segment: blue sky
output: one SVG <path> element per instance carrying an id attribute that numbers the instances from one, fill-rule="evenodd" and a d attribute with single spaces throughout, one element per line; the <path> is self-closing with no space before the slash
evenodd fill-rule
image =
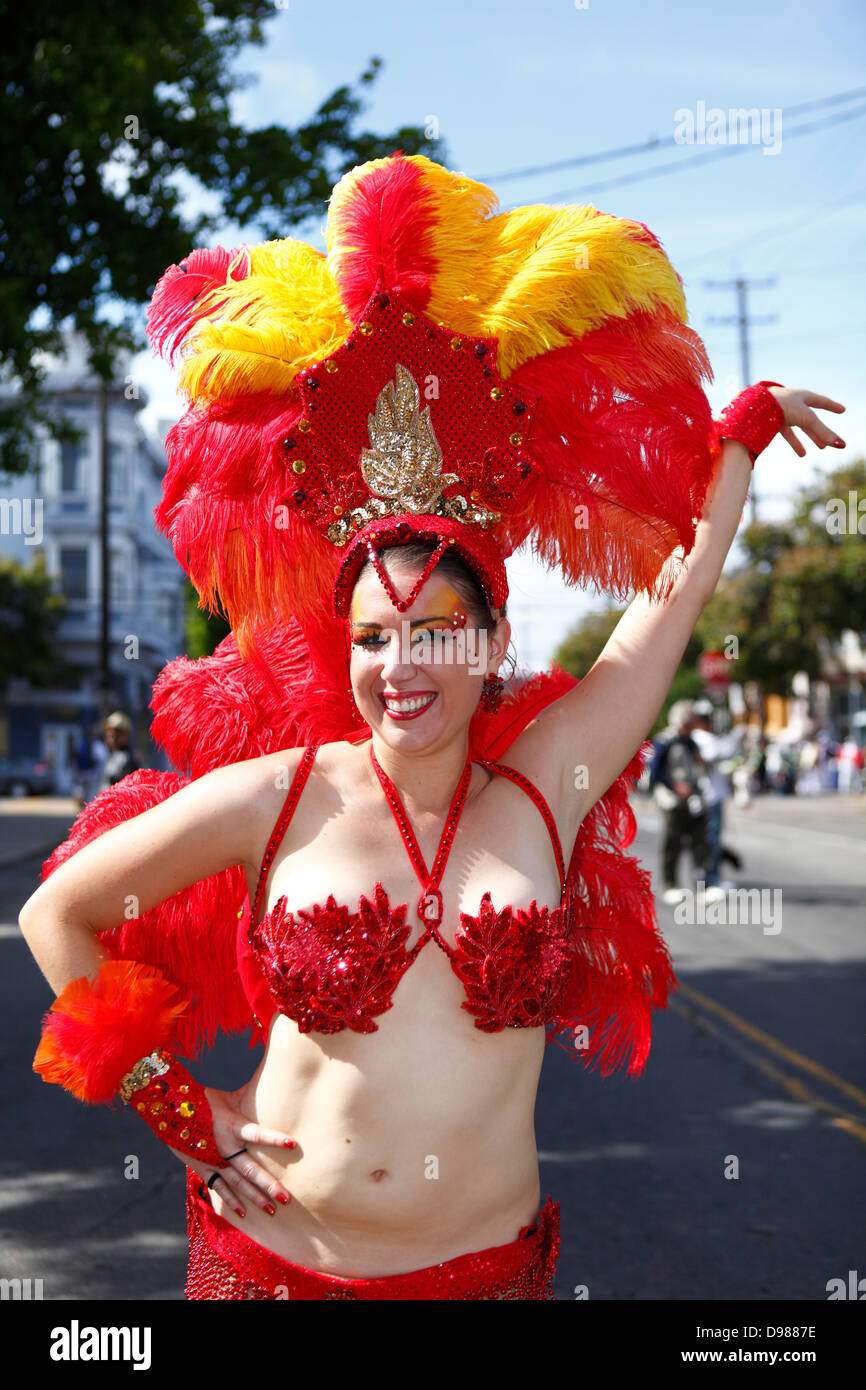
<path id="1" fill-rule="evenodd" d="M 553 0 L 409 4 L 383 0 L 280 0 L 266 28 L 266 45 L 245 50 L 238 67 L 259 80 L 235 98 L 236 115 L 247 125 L 300 123 L 339 85 L 353 82 L 375 54 L 384 61 L 359 126 L 380 131 L 436 119 L 452 167 L 491 184 L 503 208 L 529 203 L 589 203 L 606 212 L 642 220 L 653 230 L 684 280 L 690 322 L 707 344 L 716 379 L 707 392 L 716 411 L 740 388 L 737 329 L 710 319 L 735 314 L 734 291 L 707 288 L 706 280 L 776 279 L 749 294 L 749 313 L 776 318 L 751 330 L 751 380 L 767 378 L 833 395 L 848 406 L 845 416 L 824 415 L 848 443 L 848 451 L 818 451 L 808 440 L 805 460 L 777 439 L 757 463 L 756 482 L 762 516 L 782 516 L 794 488 L 845 457 L 866 454 L 866 390 L 864 384 L 866 281 L 866 115 L 826 125 L 832 117 L 866 108 L 866 97 L 791 115 L 792 108 L 866 87 L 866 9 L 861 0 L 756 5 L 734 0 L 723 6 L 675 0 L 663 6 L 628 0 Z M 521 662 L 544 665 L 571 621 L 603 600 L 565 587 L 527 557 L 509 560 L 514 641 Z M 581 167 L 505 180 L 504 173 L 672 137 L 699 110 L 725 112 L 726 144 L 687 143 Z M 178 414 L 171 375 L 145 354 L 134 369 L 152 397 L 144 422 Z M 731 138 L 728 112 L 739 107 L 766 111 L 764 135 L 751 145 Z M 250 229 L 227 227 L 221 241 L 260 240 Z M 614 183 L 663 164 L 676 165 L 667 175 Z M 820 123 L 821 128 L 797 137 L 795 127 Z M 722 148 L 721 158 L 691 162 Z M 315 229 L 304 238 L 324 246 Z"/>

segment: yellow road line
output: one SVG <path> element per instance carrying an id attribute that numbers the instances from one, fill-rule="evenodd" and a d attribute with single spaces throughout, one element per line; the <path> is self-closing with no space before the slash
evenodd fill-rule
<path id="1" fill-rule="evenodd" d="M 817 1063 L 761 1030 L 721 1004 L 685 983 L 680 981 L 679 994 L 720 1017 L 741 1033 L 843 1094 L 866 1110 L 866 1092 Z"/>
<path id="2" fill-rule="evenodd" d="M 791 1077 L 766 1059 L 757 1055 L 742 1044 L 738 1044 L 727 1034 L 703 1017 L 695 1013 L 675 999 L 669 1000 L 668 1007 L 685 1020 L 720 1040 L 777 1084 L 797 1101 L 829 1116 L 831 1124 L 842 1129 L 866 1145 L 866 1126 L 860 1120 L 841 1111 L 838 1105 L 823 1098 L 812 1091 L 798 1078 Z"/>

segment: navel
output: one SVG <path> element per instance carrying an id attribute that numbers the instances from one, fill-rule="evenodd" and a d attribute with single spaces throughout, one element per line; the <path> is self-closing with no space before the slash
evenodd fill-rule
<path id="1" fill-rule="evenodd" d="M 375 1182 L 379 1182 L 388 1175 L 387 1170 L 381 1169 L 375 1169 L 371 1174 L 371 1179 Z"/>

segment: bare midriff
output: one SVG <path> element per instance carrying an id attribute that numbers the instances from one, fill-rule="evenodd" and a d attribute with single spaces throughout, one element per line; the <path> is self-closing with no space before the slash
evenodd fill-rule
<path id="1" fill-rule="evenodd" d="M 298 1146 L 290 1152 L 250 1144 L 249 1151 L 293 1196 L 271 1216 L 245 1197 L 242 1219 L 214 1192 L 213 1207 L 227 1222 L 282 1258 L 310 1269 L 350 1277 L 376 1277 L 413 1271 L 469 1252 L 511 1242 L 537 1216 L 540 1191 L 533 1111 L 544 1049 L 543 1027 L 484 1033 L 461 1006 L 462 988 L 441 951 L 429 942 L 396 988 L 391 1009 L 378 1017 L 376 1033 L 301 1034 L 293 1021 L 277 1013 L 272 1019 L 265 1056 L 244 1096 L 242 1108 L 248 1118 L 290 1134 Z"/>

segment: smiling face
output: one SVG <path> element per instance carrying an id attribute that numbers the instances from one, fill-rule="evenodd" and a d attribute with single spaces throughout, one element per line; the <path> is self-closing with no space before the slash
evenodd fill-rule
<path id="1" fill-rule="evenodd" d="M 497 669 L 505 654 L 511 626 L 502 618 L 491 633 L 481 626 L 448 578 L 434 572 L 421 589 L 413 605 L 402 614 L 393 606 L 372 566 L 363 571 L 354 588 L 348 621 L 351 644 L 350 671 L 355 702 L 364 719 L 390 746 L 408 751 L 433 749 L 467 727 L 481 697 L 484 675 Z M 422 568 L 401 565 L 390 558 L 384 563 L 398 594 L 408 594 Z"/>

